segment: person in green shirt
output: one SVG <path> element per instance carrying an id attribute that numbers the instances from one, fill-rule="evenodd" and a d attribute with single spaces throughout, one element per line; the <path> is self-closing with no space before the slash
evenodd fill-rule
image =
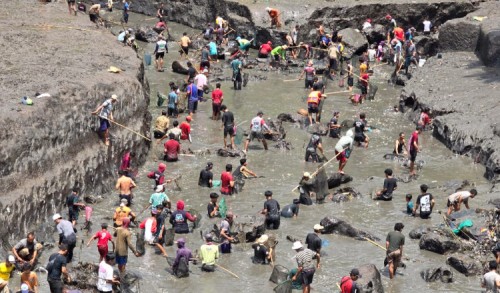
<path id="1" fill-rule="evenodd" d="M 298 278 L 294 281 L 292 281 L 292 289 L 298 290 L 302 290 L 302 279 L 300 278 Z M 292 278 L 296 275 L 298 270 L 297 268 L 294 268 L 290 270 L 288 276 L 288 280 L 292 280 Z"/>
<path id="2" fill-rule="evenodd" d="M 207 234 L 206 236 L 205 234 L 205 239 L 206 243 L 201 246 L 200 249 L 200 253 L 199 257 L 202 263 L 202 268 L 201 266 L 202 271 L 208 272 L 212 272 L 215 270 L 216 260 L 219 256 L 219 248 L 217 244 L 212 243 L 212 236 L 211 234 Z"/>
<path id="3" fill-rule="evenodd" d="M 274 48 L 271 52 L 271 56 L 273 56 L 275 60 L 275 61 L 286 60 L 286 51 L 288 47 L 287 45 L 281 45 L 283 46 L 278 46 Z"/>
<path id="4" fill-rule="evenodd" d="M 394 231 L 389 232 L 386 239 L 386 248 L 387 258 L 389 265 L 389 269 L 390 279 L 393 279 L 400 262 L 402 258 L 403 251 L 403 247 L 405 243 L 405 236 L 401 232 L 404 227 L 403 223 L 396 223 L 394 227 Z"/>
<path id="5" fill-rule="evenodd" d="M 236 90 L 241 90 L 242 81 L 242 77 L 241 73 L 242 69 L 242 61 L 240 61 L 244 58 L 241 56 L 238 58 L 234 59 L 231 63 L 231 67 L 233 71 L 233 75 L 232 78 L 235 91 Z"/>

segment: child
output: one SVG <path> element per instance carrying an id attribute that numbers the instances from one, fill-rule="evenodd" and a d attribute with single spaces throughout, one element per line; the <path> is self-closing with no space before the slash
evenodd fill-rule
<path id="1" fill-rule="evenodd" d="M 413 215 L 413 209 L 414 205 L 412 201 L 412 195 L 410 194 L 406 194 L 407 209 L 406 212 L 408 215 Z"/>

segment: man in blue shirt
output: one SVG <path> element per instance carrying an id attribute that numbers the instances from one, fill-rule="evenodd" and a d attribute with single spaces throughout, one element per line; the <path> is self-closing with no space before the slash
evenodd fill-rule
<path id="1" fill-rule="evenodd" d="M 189 84 L 187 87 L 187 94 L 189 99 L 188 102 L 189 115 L 191 116 L 195 113 L 197 109 L 198 99 L 198 89 L 196 85 L 194 84 L 192 79 L 189 80 Z"/>
<path id="2" fill-rule="evenodd" d="M 130 3 L 129 5 L 128 0 L 126 0 L 124 1 L 123 12 L 123 21 L 126 25 L 128 23 L 129 13 Z"/>

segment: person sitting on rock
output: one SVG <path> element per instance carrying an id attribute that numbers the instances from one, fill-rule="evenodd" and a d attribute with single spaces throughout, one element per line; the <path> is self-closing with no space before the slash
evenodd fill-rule
<path id="1" fill-rule="evenodd" d="M 397 188 L 397 181 L 396 179 L 392 177 L 393 173 L 392 169 L 387 169 L 384 171 L 386 179 L 384 180 L 384 184 L 383 189 L 377 192 L 376 195 L 376 200 L 381 200 L 388 201 L 392 200 L 392 194 Z"/>

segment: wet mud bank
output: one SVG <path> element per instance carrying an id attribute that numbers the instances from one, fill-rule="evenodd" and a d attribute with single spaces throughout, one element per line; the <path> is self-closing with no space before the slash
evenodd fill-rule
<path id="1" fill-rule="evenodd" d="M 440 33 L 440 47 L 445 48 L 442 58 L 434 57 L 426 61 L 425 66 L 415 71 L 411 79 L 406 84 L 402 97 L 405 103 L 410 109 L 408 115 L 410 119 L 416 122 L 423 109 L 429 109 L 433 118 L 434 130 L 434 135 L 455 153 L 469 156 L 486 167 L 485 177 L 493 182 L 498 181 L 500 173 L 500 126 L 498 122 L 498 115 L 500 108 L 497 97 L 497 89 L 500 85 L 500 70 L 498 66 L 498 61 L 500 57 L 500 44 L 498 36 L 500 15 L 499 10 L 500 4 L 492 2 L 481 3 L 481 8 L 463 18 L 453 20 L 444 24 Z M 480 22 L 473 17 L 485 17 Z M 441 38 L 444 34 L 452 37 Z"/>
<path id="2" fill-rule="evenodd" d="M 144 68 L 136 53 L 128 47 L 119 46 L 112 35 L 106 30 L 93 27 L 86 17 L 68 15 L 66 6 L 59 3 L 43 4 L 36 2 L 29 7 L 16 2 L 8 2 L 1 16 L 0 25 L 8 28 L 0 38 L 4 54 L 0 66 L 3 73 L 0 77 L 3 90 L 0 124 L 0 221 L 5 224 L 0 227 L 0 235 L 4 248 L 9 249 L 14 240 L 41 223 L 46 223 L 52 213 L 67 211 L 63 208 L 66 197 L 74 186 L 79 187 L 83 195 L 98 194 L 111 191 L 119 160 L 126 149 L 134 149 L 140 162 L 147 154 L 150 145 L 144 143 L 142 138 L 116 126 L 111 127 L 112 138 L 110 147 L 106 147 L 96 134 L 99 127 L 98 117 L 90 114 L 98 105 L 115 93 L 120 98 L 114 107 L 114 119 L 147 136 L 150 128 L 151 115 L 148 111 L 149 99 L 149 86 L 144 73 Z M 36 232 L 39 240 L 51 241 L 44 236 L 52 234 L 52 224 L 47 222 L 48 230 Z M 33 99 L 34 105 L 30 106 L 20 104 L 23 95 Z M 115 74 L 106 71 L 111 66 L 122 68 L 123 72 Z M 16 11 L 21 8 L 27 12 L 9 16 L 8 11 Z M 50 97 L 35 98 L 35 93 L 49 93 Z M 34 46 L 26 46 L 26 40 L 37 40 Z M 30 15 L 39 15 L 33 20 Z"/>

